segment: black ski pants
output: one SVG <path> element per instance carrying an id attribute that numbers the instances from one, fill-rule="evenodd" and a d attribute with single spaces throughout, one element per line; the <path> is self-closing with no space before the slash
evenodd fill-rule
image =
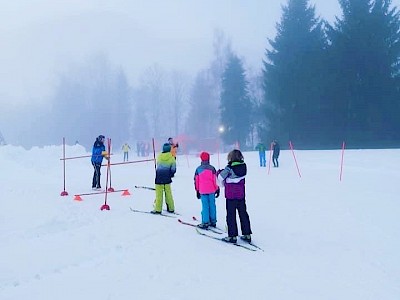
<path id="1" fill-rule="evenodd" d="M 278 157 L 274 156 L 273 157 L 272 161 L 273 159 L 273 163 L 274 167 L 279 167 Z"/>
<path id="2" fill-rule="evenodd" d="M 92 162 L 92 164 L 94 168 L 94 173 L 92 183 L 92 188 L 101 188 L 100 181 L 101 172 L 100 171 L 101 167 L 101 163 L 96 163 Z"/>
<path id="3" fill-rule="evenodd" d="M 241 227 L 241 231 L 243 235 L 248 235 L 252 233 L 251 229 L 249 216 L 247 212 L 246 204 L 245 199 L 226 199 L 226 208 L 227 214 L 226 218 L 228 229 L 228 236 L 233 237 L 238 235 L 238 230 L 236 216 L 236 210 L 238 211 L 240 222 Z"/>

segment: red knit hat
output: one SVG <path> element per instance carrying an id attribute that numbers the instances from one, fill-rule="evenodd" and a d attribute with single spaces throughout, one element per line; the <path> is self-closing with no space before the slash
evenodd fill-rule
<path id="1" fill-rule="evenodd" d="M 210 157 L 210 154 L 207 152 L 201 152 L 200 157 L 201 161 L 209 161 Z"/>

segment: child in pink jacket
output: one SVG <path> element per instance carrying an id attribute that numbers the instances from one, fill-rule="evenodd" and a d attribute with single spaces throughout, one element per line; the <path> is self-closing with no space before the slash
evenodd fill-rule
<path id="1" fill-rule="evenodd" d="M 210 158 L 210 154 L 206 152 L 200 153 L 201 165 L 196 168 L 194 178 L 194 182 L 196 193 L 197 198 L 201 199 L 202 205 L 202 223 L 198 225 L 199 228 L 206 229 L 208 228 L 208 226 L 216 227 L 217 220 L 216 211 L 215 198 L 219 198 L 220 190 L 216 182 L 217 175 L 216 174 L 216 170 L 209 162 Z"/>

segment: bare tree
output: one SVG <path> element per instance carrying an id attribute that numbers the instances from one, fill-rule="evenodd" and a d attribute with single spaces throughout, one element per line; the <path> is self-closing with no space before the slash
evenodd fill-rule
<path id="1" fill-rule="evenodd" d="M 224 71 L 227 60 L 232 54 L 230 41 L 225 36 L 223 31 L 216 29 L 214 32 L 213 49 L 214 53 L 214 57 L 208 68 L 199 72 L 196 77 L 191 93 L 191 106 L 189 121 L 194 124 L 188 124 L 187 129 L 188 133 L 199 138 L 216 138 L 218 135 L 218 128 L 220 124 L 220 100 L 222 75 Z"/>
<path id="2" fill-rule="evenodd" d="M 144 97 L 136 100 L 139 102 L 143 102 L 141 106 L 146 110 L 142 111 L 146 116 L 149 123 L 150 133 L 153 136 L 158 136 L 162 135 L 167 125 L 169 128 L 169 123 L 168 116 L 165 112 L 167 111 L 167 103 L 165 100 L 165 73 L 159 65 L 155 64 L 147 69 L 141 79 L 141 85 L 140 89 L 142 90 L 141 96 Z"/>
<path id="3" fill-rule="evenodd" d="M 190 82 L 187 75 L 181 72 L 177 71 L 173 71 L 170 78 L 171 96 L 171 105 L 172 111 L 171 115 L 173 120 L 173 124 L 174 134 L 176 135 L 182 132 L 182 129 L 187 117 L 187 113 L 189 104 L 188 102 L 189 96 L 189 88 Z"/>

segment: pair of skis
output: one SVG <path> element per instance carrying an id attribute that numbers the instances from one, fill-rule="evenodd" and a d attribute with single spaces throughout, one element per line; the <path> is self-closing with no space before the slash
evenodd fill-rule
<path id="1" fill-rule="evenodd" d="M 199 223 L 196 217 L 193 216 L 192 219 L 198 223 L 196 224 L 195 224 L 188 222 L 183 221 L 180 219 L 178 219 L 178 222 L 184 225 L 186 225 L 198 228 L 202 230 L 211 231 L 217 234 L 223 234 L 225 231 L 223 229 L 216 227 L 212 227 L 210 226 L 206 228 L 200 228 L 198 227 Z"/>
<path id="2" fill-rule="evenodd" d="M 176 218 L 180 215 L 177 213 L 171 213 L 167 211 L 163 211 L 163 212 L 159 214 L 155 214 L 150 211 L 148 211 L 133 209 L 131 206 L 130 209 L 133 212 L 148 214 L 159 216 L 167 217 L 172 218 Z"/>
<path id="3" fill-rule="evenodd" d="M 236 246 L 251 251 L 255 251 L 259 250 L 264 251 L 264 250 L 257 246 L 251 243 L 241 244 L 243 243 L 232 243 L 228 242 L 223 239 L 210 234 L 205 231 L 200 230 L 202 229 L 196 228 L 196 232 L 201 235 L 206 237 L 210 238 L 223 242 L 227 244 Z"/>
<path id="4" fill-rule="evenodd" d="M 203 229 L 199 227 L 195 224 L 183 221 L 180 219 L 178 219 L 178 222 L 184 225 L 193 226 L 191 227 L 196 227 L 196 232 L 201 235 L 209 238 L 224 242 L 225 243 L 239 247 L 243 248 L 250 251 L 255 251 L 260 250 L 264 252 L 264 250 L 258 246 L 251 242 L 237 243 L 230 243 L 219 237 L 212 234 L 211 232 L 218 234 L 221 234 L 225 232 L 225 231 L 220 228 L 209 227 L 205 229 Z M 193 216 L 192 218 L 194 221 L 198 221 L 196 217 Z"/>
<path id="5" fill-rule="evenodd" d="M 197 233 L 203 236 L 223 242 L 227 244 L 233 245 L 251 251 L 255 251 L 260 250 L 264 252 L 264 250 L 258 246 L 251 242 L 237 243 L 230 243 L 219 237 L 212 234 L 217 234 L 219 235 L 225 232 L 223 229 L 216 227 L 209 227 L 205 229 L 202 229 L 196 225 L 200 224 L 199 223 L 196 217 L 193 216 L 192 219 L 197 222 L 197 224 L 186 222 L 180 219 L 178 219 L 179 224 L 195 227 Z M 171 213 L 164 211 L 160 214 L 154 214 L 149 211 L 138 210 L 131 207 L 129 208 L 132 212 L 148 214 L 165 217 L 172 218 L 176 218 L 181 215 L 177 213 Z"/>

